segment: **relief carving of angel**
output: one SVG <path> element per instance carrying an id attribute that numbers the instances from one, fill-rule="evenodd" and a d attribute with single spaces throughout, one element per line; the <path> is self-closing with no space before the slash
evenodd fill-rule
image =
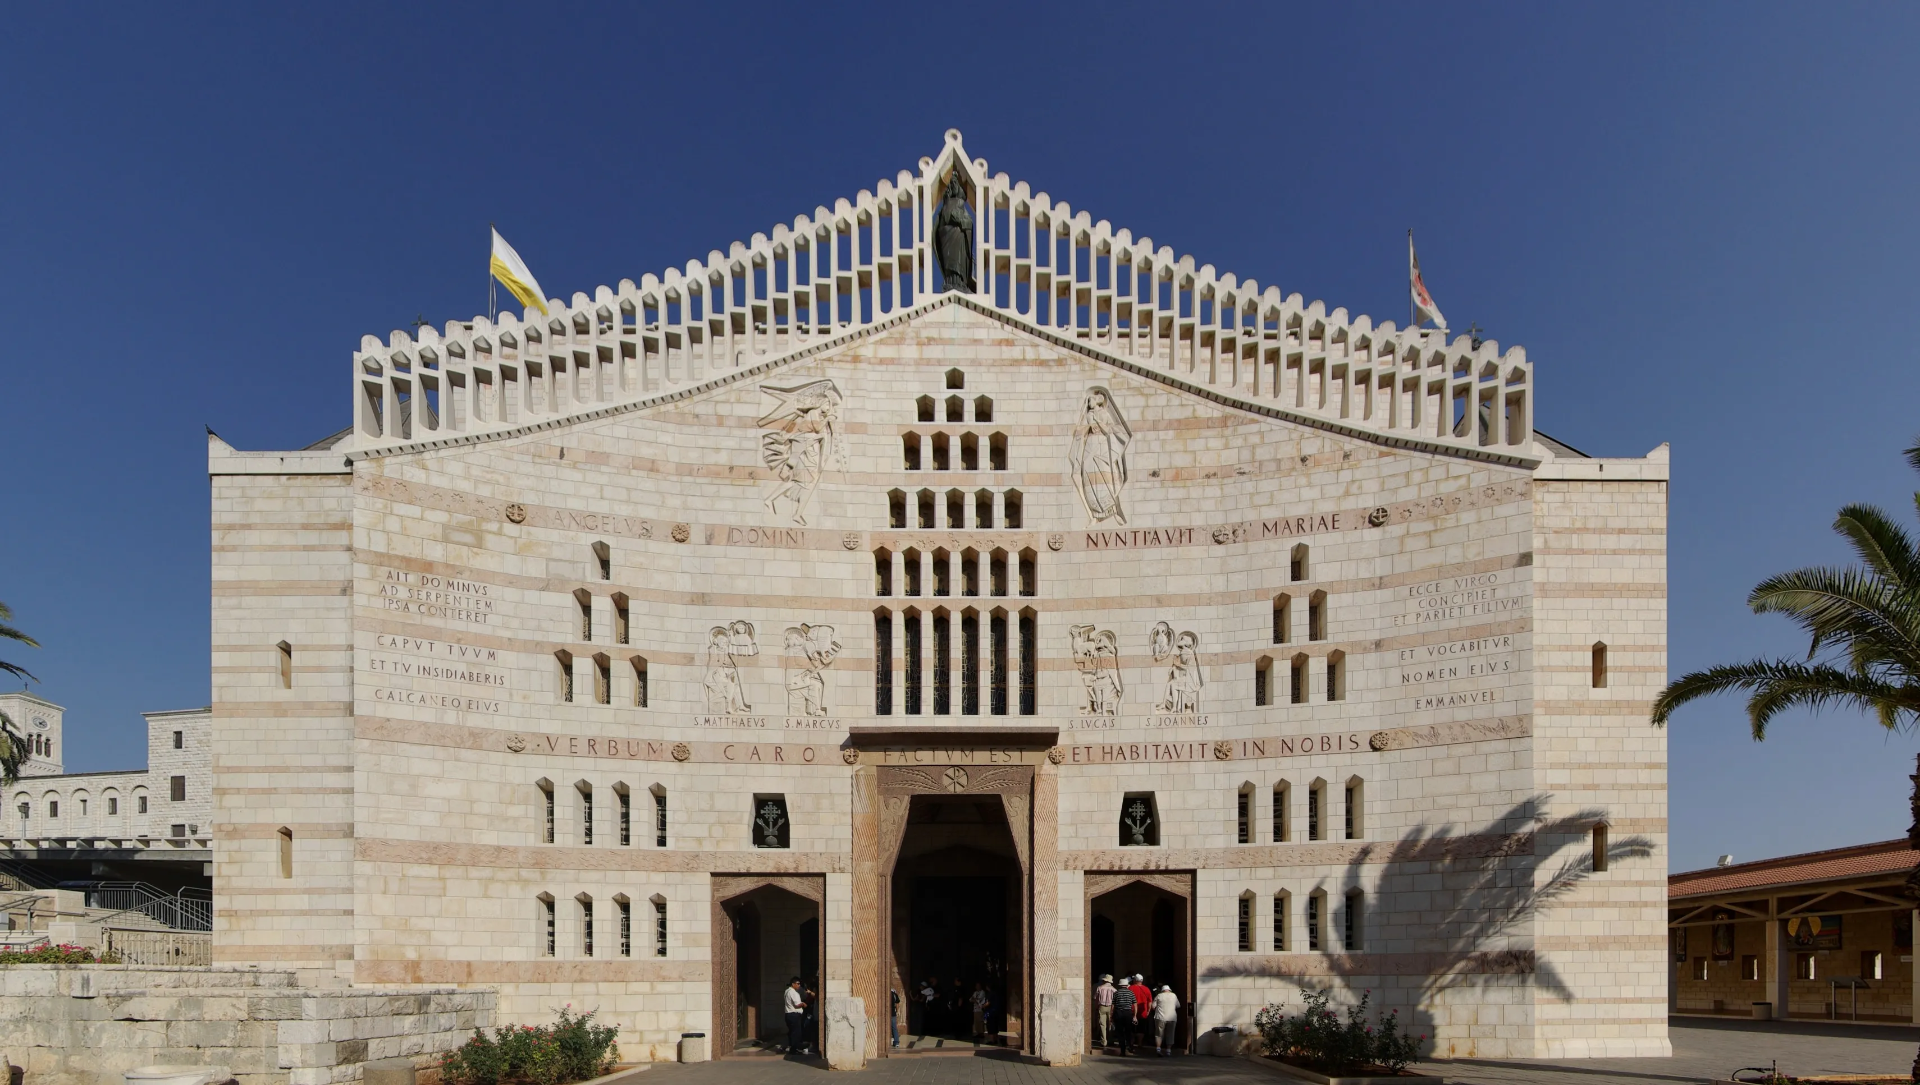
<path id="1" fill-rule="evenodd" d="M 794 524 L 805 525 L 807 510 L 828 465 L 844 471 L 847 452 L 838 426 L 843 398 L 832 379 L 822 379 L 787 388 L 764 386 L 760 389 L 780 402 L 757 421 L 767 431 L 761 437 L 762 459 L 781 482 L 763 502 L 769 511 L 779 515 L 783 505 L 791 506 L 787 514 Z"/>
<path id="2" fill-rule="evenodd" d="M 730 626 L 712 626 L 705 651 L 703 691 L 705 709 L 711 715 L 741 715 L 751 711 L 736 661 L 736 656 L 751 656 L 757 654 L 751 623 L 736 621 Z"/>
<path id="3" fill-rule="evenodd" d="M 1108 389 L 1094 385 L 1085 395 L 1070 447 L 1069 456 L 1073 483 L 1089 514 L 1097 522 L 1114 519 L 1123 524 L 1128 521 L 1121 500 L 1128 475 L 1126 456 L 1132 433 Z"/>

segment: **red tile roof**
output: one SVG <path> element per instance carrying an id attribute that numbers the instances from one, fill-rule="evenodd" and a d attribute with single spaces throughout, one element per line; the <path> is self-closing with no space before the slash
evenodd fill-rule
<path id="1" fill-rule="evenodd" d="M 1920 863 L 1920 855 L 1905 838 L 1674 874 L 1669 876 L 1669 897 L 1676 899 L 1734 891 L 1768 889 L 1910 870 Z"/>

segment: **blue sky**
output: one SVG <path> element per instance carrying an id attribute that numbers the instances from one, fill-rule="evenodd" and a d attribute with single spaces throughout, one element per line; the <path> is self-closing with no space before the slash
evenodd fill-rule
<path id="1" fill-rule="evenodd" d="M 1456 327 L 1475 321 L 1537 362 L 1540 428 L 1593 454 L 1633 455 L 1672 442 L 1671 667 L 1799 650 L 1786 622 L 1749 615 L 1744 593 L 1765 574 L 1845 556 L 1828 525 L 1840 503 L 1868 499 L 1908 514 L 1917 483 L 1897 456 L 1920 432 L 1914 345 L 1919 7 L 1912 5 L 1099 5 L 932 6 L 776 5 L 683 12 L 660 6 L 121 5 L 20 7 L 0 42 L 0 256 L 0 464 L 0 595 L 45 648 L 13 652 L 69 710 L 71 770 L 121 767 L 141 760 L 139 711 L 208 701 L 207 512 L 203 423 L 241 448 L 297 448 L 347 423 L 349 356 L 362 334 L 469 316 L 484 309 L 486 223 L 497 222 L 556 295 L 677 265 L 910 167 L 954 126 L 991 166 L 1206 263 L 1382 319 L 1405 320 L 1404 230 L 1416 228 L 1428 282 Z M 1673 729 L 1671 785 L 1674 869 L 1901 835 L 1916 743 L 1849 714 L 1784 719 L 1764 745 L 1749 741 L 1741 705 L 1729 700 L 1686 709 Z"/>

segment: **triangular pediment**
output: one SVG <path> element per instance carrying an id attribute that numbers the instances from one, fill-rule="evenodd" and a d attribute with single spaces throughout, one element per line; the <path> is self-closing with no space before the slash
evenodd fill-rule
<path id="1" fill-rule="evenodd" d="M 378 338 L 367 336 L 356 356 L 353 435 L 341 446 L 358 457 L 508 435 L 685 398 L 836 349 L 947 305 L 963 305 L 1059 347 L 1243 410 L 1378 441 L 1472 458 L 1522 463 L 1533 460 L 1531 367 L 1522 349 L 1381 323 L 1203 265 L 990 170 L 985 159 L 969 158 L 959 132 L 950 129 L 939 153 L 865 191 L 684 266 L 533 309 Z M 973 292 L 945 292 L 932 227 L 942 191 L 958 170 L 972 219 Z"/>

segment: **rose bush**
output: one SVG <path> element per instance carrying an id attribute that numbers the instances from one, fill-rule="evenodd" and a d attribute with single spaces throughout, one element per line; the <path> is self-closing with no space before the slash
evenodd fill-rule
<path id="1" fill-rule="evenodd" d="M 442 1078 L 450 1085 L 557 1085 L 586 1080 L 610 1072 L 617 1060 L 616 1028 L 592 1025 L 593 1011 L 574 1016 L 568 1006 L 558 1010 L 558 1021 L 550 1026 L 508 1026 L 496 1028 L 490 1038 L 484 1029 L 477 1029 L 463 1046 L 442 1056 Z"/>
<path id="2" fill-rule="evenodd" d="M 1336 1077 L 1372 1064 L 1398 1073 L 1417 1059 L 1419 1046 L 1427 1037 L 1403 1034 L 1395 1011 L 1388 1012 L 1376 1027 L 1368 1022 L 1370 991 L 1364 992 L 1358 1004 L 1348 1008 L 1344 1019 L 1329 1005 L 1330 995 L 1324 991 L 1302 991 L 1303 1011 L 1289 1016 L 1280 1004 L 1268 1004 L 1256 1013 L 1255 1023 L 1263 1038 L 1268 1055 L 1300 1064 Z"/>

